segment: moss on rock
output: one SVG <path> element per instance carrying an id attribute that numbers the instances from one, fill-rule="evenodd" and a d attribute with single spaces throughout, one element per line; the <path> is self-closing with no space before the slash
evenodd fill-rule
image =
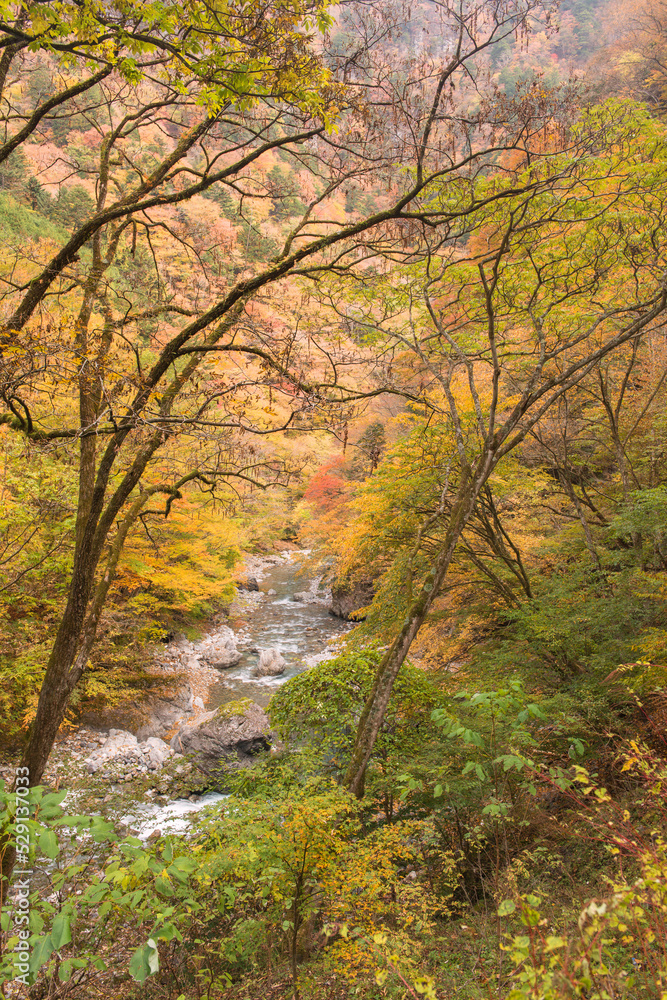
<path id="1" fill-rule="evenodd" d="M 220 706 L 217 710 L 215 719 L 228 719 L 235 716 L 244 716 L 250 707 L 256 705 L 251 699 L 244 698 L 228 702 Z"/>

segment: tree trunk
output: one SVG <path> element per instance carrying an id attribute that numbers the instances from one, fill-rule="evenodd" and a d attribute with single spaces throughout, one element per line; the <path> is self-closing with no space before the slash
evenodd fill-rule
<path id="1" fill-rule="evenodd" d="M 77 662 L 77 654 L 92 586 L 94 570 L 86 567 L 80 552 L 75 565 L 67 604 L 47 667 L 44 681 L 41 688 L 36 717 L 31 728 L 30 738 L 21 761 L 21 767 L 27 767 L 30 787 L 39 784 L 47 763 L 56 735 L 65 715 L 70 696 L 83 671 L 83 666 Z M 16 854 L 14 845 L 4 835 L 0 841 L 0 853 L 2 857 L 2 881 L 0 891 L 3 897 L 15 864 Z"/>
<path id="2" fill-rule="evenodd" d="M 88 604 L 92 588 L 92 580 L 88 578 L 89 574 L 77 574 L 75 569 L 69 598 L 48 663 L 29 740 L 20 765 L 29 768 L 30 786 L 39 784 L 59 728 L 64 718 L 71 694 L 79 680 L 85 664 L 78 662 L 78 653 Z"/>
<path id="3" fill-rule="evenodd" d="M 395 680 L 414 640 L 444 582 L 460 538 L 473 511 L 479 493 L 490 472 L 489 463 L 485 461 L 482 470 L 472 479 L 469 468 L 464 470 L 452 510 L 444 542 L 424 583 L 421 592 L 410 608 L 408 615 L 398 636 L 379 665 L 374 684 L 359 722 L 354 749 L 345 779 L 345 785 L 358 798 L 362 798 L 364 793 L 366 769 L 387 710 Z"/>

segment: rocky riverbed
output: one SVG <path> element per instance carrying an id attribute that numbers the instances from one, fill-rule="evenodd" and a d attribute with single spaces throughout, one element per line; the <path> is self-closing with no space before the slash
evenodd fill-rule
<path id="1" fill-rule="evenodd" d="M 77 802 L 83 794 L 89 807 L 119 820 L 131 832 L 140 828 L 139 813 L 146 813 L 141 823 L 157 826 L 170 809 L 179 817 L 209 799 L 208 788 L 224 788 L 223 771 L 251 765 L 255 753 L 277 746 L 264 709 L 277 686 L 316 661 L 335 655 L 336 645 L 350 626 L 329 614 L 331 595 L 319 578 L 309 577 L 306 553 L 283 552 L 266 557 L 248 556 L 236 595 L 227 615 L 218 616 L 198 642 L 179 636 L 161 650 L 147 671 L 163 682 L 161 692 L 142 703 L 143 723 L 139 726 L 100 728 L 84 725 L 56 744 L 43 780 L 52 787 L 74 789 Z M 129 814 L 136 815 L 136 823 L 126 820 Z"/>

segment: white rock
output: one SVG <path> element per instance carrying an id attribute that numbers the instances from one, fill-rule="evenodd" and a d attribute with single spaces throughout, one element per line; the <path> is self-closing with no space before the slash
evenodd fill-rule
<path id="1" fill-rule="evenodd" d="M 253 675 L 258 677 L 265 676 L 277 676 L 283 673 L 286 667 L 286 662 L 280 652 L 276 648 L 260 650 L 259 661 L 257 665 L 253 671 Z"/>
<path id="2" fill-rule="evenodd" d="M 157 737 L 151 737 L 146 740 L 146 746 L 149 752 L 149 759 L 152 766 L 157 767 L 161 767 L 165 761 L 171 754 L 171 749 L 166 742 Z"/>
<path id="3" fill-rule="evenodd" d="M 133 734 L 125 731 L 112 729 L 105 743 L 90 755 L 84 762 L 89 773 L 95 773 L 104 764 L 118 756 L 140 756 L 140 751 L 137 739 Z"/>

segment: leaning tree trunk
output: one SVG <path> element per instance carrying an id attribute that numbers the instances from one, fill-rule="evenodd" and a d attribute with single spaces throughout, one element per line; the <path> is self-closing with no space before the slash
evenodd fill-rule
<path id="1" fill-rule="evenodd" d="M 345 779 L 345 786 L 360 799 L 364 793 L 366 768 L 385 717 L 395 680 L 414 640 L 443 584 L 460 538 L 473 511 L 479 492 L 487 478 L 490 470 L 486 469 L 472 478 L 469 469 L 463 472 L 444 541 L 422 587 L 420 594 L 411 606 L 401 631 L 379 665 L 374 684 L 359 721 L 354 749 Z"/>
<path id="2" fill-rule="evenodd" d="M 67 603 L 49 660 L 40 694 L 36 716 L 31 729 L 30 738 L 21 762 L 21 767 L 27 767 L 30 787 L 39 784 L 47 763 L 56 735 L 65 715 L 70 696 L 80 677 L 83 667 L 76 662 L 94 577 L 94 569 L 87 565 L 84 554 L 86 547 L 82 547 L 75 558 L 74 570 Z M 7 883 L 12 873 L 16 858 L 15 847 L 4 831 L 0 837 L 0 847 L 2 879 L 0 883 L 0 898 L 6 894 Z"/>
<path id="3" fill-rule="evenodd" d="M 36 716 L 31 728 L 30 737 L 20 765 L 28 768 L 31 787 L 39 783 L 45 769 L 56 735 L 65 715 L 70 696 L 80 677 L 83 668 L 77 661 L 87 611 L 92 592 L 97 561 L 90 550 L 92 546 L 82 545 L 76 554 L 67 603 L 47 665 L 38 703 Z"/>

